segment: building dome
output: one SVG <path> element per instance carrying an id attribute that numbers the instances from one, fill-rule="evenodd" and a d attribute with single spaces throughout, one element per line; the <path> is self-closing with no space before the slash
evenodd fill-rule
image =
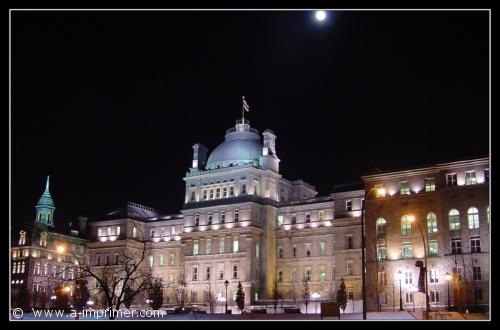
<path id="1" fill-rule="evenodd" d="M 259 135 L 257 130 L 249 128 L 250 127 L 247 121 L 245 124 L 237 123 L 236 127 L 227 130 L 225 137 L 225 141 L 216 147 L 211 153 L 208 159 L 206 169 L 212 169 L 234 166 L 245 164 L 258 164 L 259 159 L 262 155 L 262 146 Z"/>

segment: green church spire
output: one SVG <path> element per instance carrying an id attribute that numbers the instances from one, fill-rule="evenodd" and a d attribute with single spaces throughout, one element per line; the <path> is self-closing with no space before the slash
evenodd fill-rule
<path id="1" fill-rule="evenodd" d="M 49 227 L 54 227 L 54 221 L 53 217 L 55 209 L 54 203 L 49 190 L 50 175 L 47 178 L 45 190 L 42 195 L 38 201 L 37 205 L 35 206 L 36 214 L 35 223 L 43 224 Z"/>

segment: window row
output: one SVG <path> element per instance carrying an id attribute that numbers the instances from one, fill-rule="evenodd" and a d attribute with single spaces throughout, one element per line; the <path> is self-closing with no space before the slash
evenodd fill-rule
<path id="1" fill-rule="evenodd" d="M 218 215 L 218 222 L 220 224 L 222 224 L 226 223 L 226 213 L 225 211 L 221 211 Z M 216 213 L 211 213 L 207 215 L 206 220 L 206 225 L 210 225 L 214 224 L 214 215 L 217 215 Z M 239 222 L 239 210 L 234 210 L 232 216 L 233 214 L 233 222 Z M 195 213 L 194 218 L 194 226 L 200 226 L 200 215 Z"/>
<path id="2" fill-rule="evenodd" d="M 120 226 L 109 226 L 107 227 L 98 227 L 97 230 L 97 236 L 100 237 L 115 236 L 119 236 L 120 234 Z"/>
<path id="3" fill-rule="evenodd" d="M 195 281 L 202 280 L 209 281 L 214 279 L 221 280 L 225 279 L 225 264 L 220 264 L 217 268 L 217 274 L 212 274 L 212 266 L 204 266 L 204 272 L 203 276 L 200 280 L 199 266 L 192 266 L 191 273 L 191 281 Z M 232 279 L 238 279 L 238 265 L 231 265 L 231 273 L 230 275 Z M 216 276 L 215 278 L 212 276 Z"/>
<path id="4" fill-rule="evenodd" d="M 177 234 L 177 231 L 175 226 L 169 226 L 171 227 L 158 228 L 150 229 L 150 233 L 149 233 L 151 238 L 157 237 L 174 236 Z M 134 230 L 133 231 L 133 237 L 135 237 Z"/>
<path id="5" fill-rule="evenodd" d="M 282 227 L 285 223 L 283 215 L 278 215 L 277 219 L 277 223 L 278 227 Z M 305 223 L 310 223 L 311 221 L 311 213 L 309 212 L 305 212 L 303 218 Z M 317 217 L 319 221 L 324 221 L 325 219 L 325 212 L 324 210 L 320 210 L 319 212 L 318 210 L 318 217 Z M 297 224 L 297 214 L 292 212 L 291 217 L 289 224 Z"/>
<path id="6" fill-rule="evenodd" d="M 157 256 L 156 257 L 157 263 L 155 263 L 155 256 L 149 256 L 148 261 L 149 259 L 149 267 L 155 267 L 155 265 L 159 266 L 160 267 L 166 266 L 165 259 L 164 255 L 162 254 Z M 175 254 L 171 254 L 169 255 L 168 264 L 170 266 L 175 266 Z"/>
<path id="7" fill-rule="evenodd" d="M 219 238 L 213 238 L 215 239 L 209 238 L 205 239 L 205 254 L 209 254 L 218 253 L 226 253 L 226 237 L 221 237 Z M 239 236 L 232 236 L 232 252 L 234 253 L 239 252 Z M 193 249 L 192 251 L 193 255 L 200 255 L 200 242 L 197 240 L 193 240 Z M 258 258 L 260 253 L 259 248 L 259 243 L 256 246 L 256 255 Z"/>
<path id="8" fill-rule="evenodd" d="M 470 207 L 467 211 L 467 219 L 468 229 L 476 229 L 480 227 L 480 223 L 479 210 L 475 207 Z M 448 218 L 449 230 L 460 230 L 460 212 L 456 209 L 451 209 L 448 214 Z M 413 216 L 406 215 L 401 216 L 401 235 L 408 236 L 412 234 L 412 224 L 415 220 Z M 426 227 L 428 233 L 437 233 L 438 231 L 437 218 L 435 212 L 429 212 L 426 217 Z M 383 218 L 378 218 L 376 221 L 376 233 L 378 237 L 384 237 L 386 234 L 387 221 Z M 489 225 L 490 214 L 489 205 L 487 208 L 487 221 Z"/>
<path id="9" fill-rule="evenodd" d="M 42 264 L 36 261 L 33 268 L 33 274 L 35 275 L 50 276 L 55 278 L 71 280 L 75 280 L 75 274 L 78 270 L 76 268 L 72 267 L 61 266 L 51 265 L 46 263 Z"/>
<path id="10" fill-rule="evenodd" d="M 237 193 L 236 188 L 233 184 L 229 186 L 226 186 L 201 190 L 201 200 L 210 200 L 223 198 L 234 197 Z M 239 195 L 247 195 L 247 185 L 242 183 L 239 189 Z M 196 201 L 196 192 L 191 190 L 190 201 Z M 257 187 L 255 187 L 255 194 L 257 194 Z"/>
<path id="11" fill-rule="evenodd" d="M 483 178 L 480 180 L 477 178 L 475 170 L 467 171 L 465 173 L 465 180 L 463 184 L 468 185 L 472 185 L 485 182 L 489 182 L 489 169 L 485 169 Z M 434 192 L 436 189 L 436 185 L 435 178 L 431 177 L 427 178 L 424 178 L 424 192 Z M 446 176 L 446 182 L 447 186 L 458 186 L 457 173 L 447 173 Z M 401 181 L 399 184 L 400 195 L 410 195 L 410 185 L 409 181 Z M 384 197 L 385 195 L 383 192 L 378 194 L 378 197 Z"/>

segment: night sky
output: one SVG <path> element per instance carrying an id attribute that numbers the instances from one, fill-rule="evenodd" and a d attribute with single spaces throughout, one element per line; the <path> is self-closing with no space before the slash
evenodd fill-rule
<path id="1" fill-rule="evenodd" d="M 241 95 L 245 96 L 251 108 L 245 117 L 261 132 L 268 128 L 276 132 L 281 175 L 289 179 L 300 178 L 314 185 L 322 196 L 332 192 L 334 185 L 352 182 L 376 168 L 386 170 L 438 162 L 462 154 L 489 153 L 489 15 L 487 11 L 406 11 L 330 11 L 326 21 L 317 22 L 312 11 L 70 12 L 12 12 L 11 39 L 11 113 L 12 225 L 33 221 L 35 204 L 42 193 L 47 175 L 51 174 L 51 192 L 56 205 L 55 220 L 58 224 L 69 222 L 78 215 L 95 216 L 117 209 L 129 200 L 148 205 L 167 213 L 180 212 L 184 197 L 184 176 L 191 163 L 193 143 L 202 142 L 211 150 L 223 141 L 225 132 L 241 115 Z"/>

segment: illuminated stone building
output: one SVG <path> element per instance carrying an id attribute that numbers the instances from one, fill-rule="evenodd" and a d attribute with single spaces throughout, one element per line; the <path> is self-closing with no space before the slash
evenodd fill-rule
<path id="1" fill-rule="evenodd" d="M 368 308 L 376 310 L 377 300 L 383 308 L 392 308 L 393 303 L 399 310 L 399 271 L 401 275 L 402 303 L 404 309 L 413 309 L 413 301 L 418 308 L 425 306 L 425 293 L 414 292 L 418 288 L 419 269 L 415 265 L 415 261 L 425 261 L 424 239 L 427 247 L 428 277 L 428 288 L 431 310 L 447 308 L 448 294 L 447 272 L 450 280 L 450 301 L 452 306 L 485 307 L 489 304 L 490 215 L 489 192 L 489 158 L 478 158 L 437 164 L 431 166 L 366 175 L 362 178 L 368 195 L 366 205 L 367 269 L 367 288 Z"/>
<path id="2" fill-rule="evenodd" d="M 73 226 L 69 223 L 65 225 L 55 226 L 54 214 L 55 206 L 49 190 L 49 179 L 47 177 L 46 188 L 35 207 L 35 220 L 32 225 L 19 231 L 19 236 L 13 238 L 11 250 L 11 296 L 13 306 L 21 306 L 28 308 L 32 306 L 39 307 L 49 307 L 54 297 L 54 290 L 60 286 L 67 287 L 70 295 L 74 290 L 74 281 L 78 274 L 75 265 L 86 264 L 87 258 L 87 245 L 86 234 L 87 218 L 79 217 L 77 226 Z"/>
<path id="3" fill-rule="evenodd" d="M 228 289 L 229 303 L 233 306 L 238 282 L 242 284 L 248 304 L 271 298 L 275 280 L 287 299 L 300 299 L 303 278 L 307 278 L 311 294 L 316 293 L 320 299 L 331 299 L 331 293 L 338 287 L 340 279 L 344 278 L 353 298 L 359 300 L 360 262 L 359 210 L 361 190 L 318 197 L 314 187 L 301 180 L 290 181 L 281 176 L 276 148 L 276 135 L 267 129 L 261 134 L 246 121 L 239 120 L 234 127 L 226 131 L 225 140 L 210 153 L 201 143 L 194 144 L 192 164 L 185 176 L 186 188 L 184 205 L 179 215 L 163 215 L 153 209 L 130 202 L 126 208 L 92 221 L 89 247 L 91 267 L 102 267 L 113 263 L 114 258 L 125 249 L 137 249 L 143 233 L 148 245 L 148 256 L 146 266 L 172 288 L 182 284 L 187 292 L 189 303 L 202 304 L 207 302 L 209 290 L 215 293 L 219 301 L 226 299 L 224 282 L 229 281 Z M 167 292 L 167 303 L 173 303 L 176 298 Z M 341 206 L 337 209 L 334 205 L 337 197 Z M 294 293 L 289 290 L 294 287 L 299 290 Z"/>

